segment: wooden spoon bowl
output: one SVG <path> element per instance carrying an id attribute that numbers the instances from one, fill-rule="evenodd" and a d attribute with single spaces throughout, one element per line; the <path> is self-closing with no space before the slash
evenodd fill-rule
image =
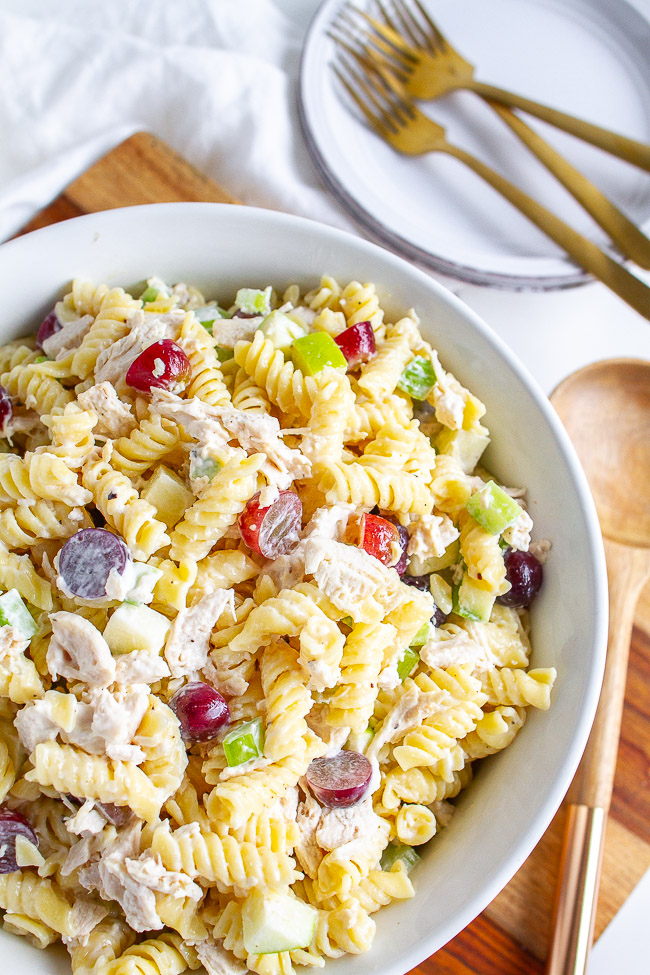
<path id="1" fill-rule="evenodd" d="M 622 544 L 638 547 L 650 547 L 650 362 L 631 359 L 614 359 L 595 363 L 575 372 L 560 384 L 552 395 L 552 401 L 570 435 L 587 475 L 596 505 L 603 535 Z"/>

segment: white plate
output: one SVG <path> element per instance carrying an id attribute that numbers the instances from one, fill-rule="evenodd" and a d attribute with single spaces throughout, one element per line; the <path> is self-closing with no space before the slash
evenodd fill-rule
<path id="1" fill-rule="evenodd" d="M 459 801 L 452 825 L 435 838 L 413 873 L 416 897 L 394 903 L 377 915 L 377 936 L 372 952 L 327 963 L 324 975 L 402 975 L 453 937 L 494 898 L 533 849 L 549 823 L 569 785 L 587 739 L 599 695 L 607 638 L 607 591 L 604 558 L 595 510 L 581 465 L 552 406 L 504 343 L 465 305 L 421 270 L 364 240 L 305 219 L 250 207 L 191 203 L 175 203 L 96 213 L 37 231 L 0 247 L 0 281 L 4 282 L 0 343 L 35 329 L 73 275 L 125 286 L 156 273 L 166 280 L 189 280 L 208 294 L 229 302 L 238 287 L 275 284 L 279 289 L 294 281 L 311 288 L 325 268 L 340 280 L 375 281 L 387 316 L 398 316 L 412 305 L 421 314 L 423 335 L 438 347 L 442 362 L 487 404 L 486 421 L 493 436 L 486 463 L 504 483 L 526 485 L 537 538 L 551 538 L 554 546 L 545 568 L 544 588 L 532 608 L 531 619 L 535 667 L 556 666 L 558 673 L 551 712 L 532 712 L 512 746 L 486 762 Z M 0 951 L 6 967 L 24 975 L 53 975 L 70 969 L 11 935 L 0 932 Z"/>
<path id="2" fill-rule="evenodd" d="M 429 268 L 469 282 L 513 288 L 553 289 L 583 283 L 590 277 L 570 261 L 556 245 L 462 163 L 438 153 L 418 158 L 401 157 L 369 130 L 352 111 L 330 67 L 335 45 L 325 33 L 343 4 L 341 0 L 325 0 L 309 29 L 301 67 L 299 105 L 303 128 L 311 154 L 326 184 L 364 228 L 391 248 Z M 477 67 L 476 77 L 645 142 L 650 142 L 650 23 L 625 0 L 449 0 L 426 0 L 425 5 L 452 44 Z M 420 107 L 446 127 L 450 140 L 478 156 L 603 247 L 609 247 L 606 235 L 477 95 L 459 92 Z M 533 118 L 525 119 L 606 193 L 630 218 L 650 231 L 650 175 Z"/>

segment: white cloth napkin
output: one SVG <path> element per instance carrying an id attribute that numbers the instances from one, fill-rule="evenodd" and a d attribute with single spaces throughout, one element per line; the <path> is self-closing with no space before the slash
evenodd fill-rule
<path id="1" fill-rule="evenodd" d="M 325 222 L 353 228 L 338 204 L 320 187 L 300 134 L 296 112 L 295 83 L 304 28 L 299 19 L 286 13 L 287 4 L 270 0 L 121 0 L 97 3 L 89 0 L 1 0 L 0 5 L 0 213 L 0 240 L 10 236 L 77 174 L 135 130 L 149 129 L 244 202 L 305 215 Z"/>

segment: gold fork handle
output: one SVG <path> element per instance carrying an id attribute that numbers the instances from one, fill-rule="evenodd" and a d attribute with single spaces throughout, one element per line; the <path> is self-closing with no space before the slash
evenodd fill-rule
<path id="1" fill-rule="evenodd" d="M 481 177 L 533 222 L 540 230 L 553 240 L 571 256 L 575 262 L 599 279 L 650 322 L 650 289 L 624 267 L 603 252 L 599 247 L 576 231 L 550 211 L 477 158 L 458 147 L 449 143 L 442 149 L 438 140 L 432 149 L 446 152 L 461 161 Z"/>
<path id="2" fill-rule="evenodd" d="M 522 110 L 548 123 L 627 161 L 643 169 L 650 171 L 650 146 L 580 119 L 500 88 L 471 79 L 467 86 L 485 98 Z"/>
<path id="3" fill-rule="evenodd" d="M 609 236 L 624 256 L 634 261 L 642 268 L 650 269 L 650 240 L 599 189 L 518 116 L 508 108 L 496 102 L 487 102 L 518 137 L 576 199 Z"/>

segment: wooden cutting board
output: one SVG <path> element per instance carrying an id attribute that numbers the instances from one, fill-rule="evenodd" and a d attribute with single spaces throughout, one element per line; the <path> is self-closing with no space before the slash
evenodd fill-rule
<path id="1" fill-rule="evenodd" d="M 561 842 L 564 814 L 562 808 L 537 848 L 503 892 L 470 926 L 414 971 L 414 975 L 534 975 L 543 971 Z M 642 596 L 633 637 L 613 804 L 608 826 L 596 931 L 600 935 L 650 864 L 650 586 Z M 116 148 L 69 185 L 63 193 L 26 226 L 22 233 L 78 215 L 123 206 L 157 202 L 198 201 L 237 203 L 229 194 L 198 172 L 168 147 L 150 134 L 138 133 Z"/>

